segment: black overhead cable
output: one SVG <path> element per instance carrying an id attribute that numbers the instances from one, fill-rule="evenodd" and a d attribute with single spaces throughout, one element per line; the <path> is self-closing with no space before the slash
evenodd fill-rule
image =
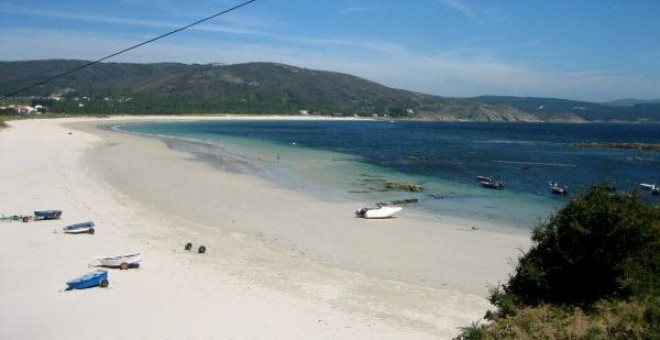
<path id="1" fill-rule="evenodd" d="M 43 84 L 72 73 L 84 68 L 101 62 L 110 58 L 137 48 L 155 41 L 181 31 L 224 14 L 235 10 L 257 1 L 258 0 L 249 0 L 233 7 L 222 11 L 205 18 L 192 23 L 177 29 L 140 43 L 127 48 L 99 59 L 56 75 L 28 86 L 12 92 L 5 96 L 9 97 L 13 96 L 21 92 Z"/>

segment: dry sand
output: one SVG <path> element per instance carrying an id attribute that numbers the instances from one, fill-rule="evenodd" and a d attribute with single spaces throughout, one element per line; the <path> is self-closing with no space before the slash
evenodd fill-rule
<path id="1" fill-rule="evenodd" d="M 168 148 L 162 140 L 97 129 L 97 125 L 142 118 L 73 119 L 10 121 L 10 129 L 0 130 L 0 214 L 31 214 L 34 210 L 63 209 L 62 220 L 27 223 L 0 221 L 0 339 L 73 339 L 94 337 L 103 339 L 346 338 L 452 338 L 460 328 L 480 319 L 489 307 L 486 298 L 488 286 L 506 280 L 513 259 L 530 243 L 525 233 L 469 231 L 470 221 L 451 220 L 436 222 L 417 220 L 402 213 L 398 218 L 379 221 L 356 219 L 352 214 L 359 202 L 322 202 L 302 192 L 286 190 L 253 176 L 220 171 L 207 163 Z M 87 266 L 99 257 L 124 253 L 141 250 L 144 259 L 139 269 L 123 271 L 109 269 L 110 288 L 64 292 L 65 281 L 93 270 Z M 98 225 L 96 235 L 67 235 L 59 232 L 64 225 L 91 220 Z M 208 247 L 205 255 L 182 250 L 187 241 Z"/>

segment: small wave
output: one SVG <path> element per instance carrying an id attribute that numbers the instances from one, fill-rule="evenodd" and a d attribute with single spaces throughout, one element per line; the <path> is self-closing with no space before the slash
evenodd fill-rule
<path id="1" fill-rule="evenodd" d="M 498 160 L 494 162 L 508 164 L 536 165 L 543 166 L 568 167 L 575 167 L 578 165 L 566 163 L 551 163 L 535 162 L 515 161 L 510 161 Z"/>
<path id="2" fill-rule="evenodd" d="M 535 141 L 530 141 L 510 140 L 481 140 L 479 141 L 475 141 L 475 143 L 494 144 L 535 144 L 539 142 Z"/>
<path id="3" fill-rule="evenodd" d="M 494 140 L 486 140 L 474 141 L 474 143 L 491 144 L 508 144 L 529 145 L 558 145 L 562 143 L 557 143 L 545 141 L 523 140 L 500 140 L 496 139 Z"/>

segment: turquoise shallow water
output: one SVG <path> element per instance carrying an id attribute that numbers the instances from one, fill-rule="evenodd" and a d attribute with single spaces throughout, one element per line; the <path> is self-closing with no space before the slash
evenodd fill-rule
<path id="1" fill-rule="evenodd" d="M 629 124 L 581 124 L 464 123 L 359 121 L 275 121 L 234 120 L 216 121 L 138 123 L 123 125 L 118 129 L 166 137 L 170 147 L 195 154 L 199 159 L 211 162 L 220 170 L 241 172 L 263 177 L 285 187 L 308 192 L 324 200 L 351 200 L 370 204 L 395 200 L 416 199 L 407 209 L 427 218 L 443 218 L 447 216 L 492 222 L 520 228 L 530 228 L 567 202 L 569 198 L 550 194 L 547 188 L 548 181 L 555 181 L 569 186 L 571 192 L 577 192 L 604 180 L 615 183 L 621 189 L 636 188 L 640 182 L 660 183 L 660 154 L 635 150 L 585 149 L 570 147 L 572 142 L 633 142 L 660 143 L 660 126 Z M 415 183 L 423 186 L 423 193 L 383 191 L 384 183 L 393 181 Z M 478 175 L 495 176 L 506 184 L 504 190 L 482 189 L 474 177 Z"/>

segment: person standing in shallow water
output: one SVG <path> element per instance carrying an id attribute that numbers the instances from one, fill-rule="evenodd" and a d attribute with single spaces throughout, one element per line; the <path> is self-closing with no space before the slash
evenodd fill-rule
<path id="1" fill-rule="evenodd" d="M 277 159 L 278 164 L 280 160 L 280 156 L 279 153 L 277 153 L 276 157 Z"/>

